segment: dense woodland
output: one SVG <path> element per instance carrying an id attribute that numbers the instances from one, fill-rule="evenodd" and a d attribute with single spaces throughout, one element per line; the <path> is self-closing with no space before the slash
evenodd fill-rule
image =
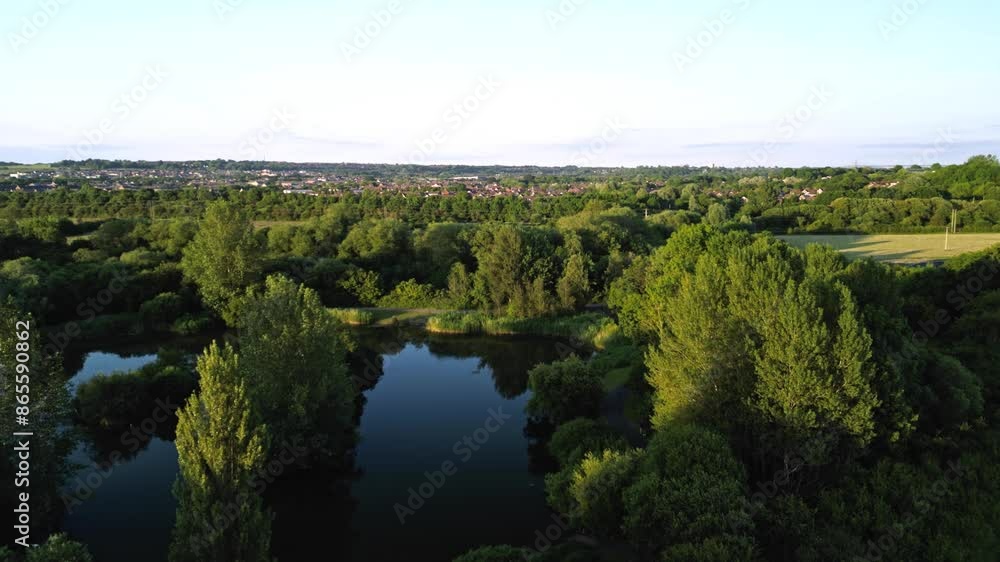
<path id="1" fill-rule="evenodd" d="M 10 357 L 21 342 L 45 353 L 32 354 L 32 391 L 42 432 L 52 436 L 34 452 L 37 535 L 55 531 L 65 506 L 59 491 L 76 431 L 99 443 L 119 434 L 167 390 L 189 397 L 173 422 L 157 428 L 158 436 L 176 441 L 182 471 L 173 491 L 179 504 L 170 560 L 269 561 L 271 531 L 267 500 L 254 491 L 260 466 L 289 442 L 298 449 L 294 464 L 335 475 L 349 463 L 366 380 L 359 377 L 356 337 L 329 308 L 425 308 L 447 311 L 427 324 L 440 332 L 503 332 L 576 336 L 575 356 L 531 370 L 529 413 L 545 428 L 541 439 L 559 468 L 545 478 L 548 503 L 585 541 L 566 540 L 529 553 L 517 546 L 487 545 L 460 558 L 462 562 L 524 560 L 934 560 L 995 560 L 1000 545 L 1000 247 L 955 258 L 942 267 L 907 268 L 865 260 L 851 262 L 827 247 L 791 248 L 768 232 L 900 232 L 944 229 L 957 209 L 960 231 L 990 231 L 1000 226 L 1000 164 L 985 156 L 961 166 L 883 170 L 662 171 L 642 169 L 610 174 L 580 195 L 528 198 L 407 197 L 402 194 L 291 197 L 256 189 L 103 192 L 85 187 L 37 193 L 0 192 L 0 355 Z M 69 395 L 59 363 L 67 341 L 223 331 L 229 333 L 192 362 L 168 354 L 136 373 L 97 377 Z M 639 441 L 614 431 L 602 418 L 603 377 L 621 373 L 643 431 Z M 85 548 L 55 534 L 26 560 L 89 561 Z M 3 363 L 4 409 L 11 407 L 15 378 Z M 14 322 L 29 319 L 36 326 L 27 342 L 15 339 Z M 809 202 L 781 196 L 822 188 Z M 527 180 L 540 183 L 567 181 L 568 174 Z M 1 461 L 10 474 L 15 460 L 8 447 Z M 607 314 L 583 311 L 594 304 L 607 305 Z M 3 433 L 16 431 L 4 416 Z M 5 482 L 4 502 L 15 495 Z"/>

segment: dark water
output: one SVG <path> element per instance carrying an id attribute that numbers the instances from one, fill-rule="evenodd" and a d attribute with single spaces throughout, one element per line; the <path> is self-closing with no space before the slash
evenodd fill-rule
<path id="1" fill-rule="evenodd" d="M 363 335 L 362 351 L 369 369 L 356 362 L 353 368 L 369 380 L 359 427 L 361 441 L 357 450 L 354 476 L 299 473 L 279 479 L 265 491 L 266 502 L 274 511 L 272 546 L 278 560 L 447 560 L 477 545 L 503 543 L 528 546 L 534 541 L 536 531 L 552 523 L 544 499 L 543 473 L 550 461 L 531 436 L 538 432 L 525 415 L 527 371 L 535 364 L 557 359 L 564 347 L 550 340 L 466 338 L 435 338 L 387 331 Z M 100 562 L 165 561 L 176 507 L 170 491 L 177 473 L 177 454 L 172 442 L 156 439 L 104 475 L 93 467 L 82 470 L 69 488 L 93 493 L 73 509 L 64 522 L 65 531 L 87 544 Z M 112 347 L 82 356 L 74 375 L 91 376 L 98 370 L 129 370 L 155 358 L 155 351 L 131 349 L 119 356 Z M 85 464 L 93 451 L 84 441 L 72 459 Z M 396 505 L 414 509 L 400 520 Z M 427 498 L 410 498 L 412 492 L 422 491 Z M 436 474 L 446 468 L 452 475 Z"/>

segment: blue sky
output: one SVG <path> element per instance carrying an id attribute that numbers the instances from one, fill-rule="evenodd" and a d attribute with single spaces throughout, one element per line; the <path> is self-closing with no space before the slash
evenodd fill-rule
<path id="1" fill-rule="evenodd" d="M 0 159 L 31 162 L 90 157 L 143 159 L 258 158 L 293 161 L 630 165 L 712 164 L 821 165 L 956 162 L 978 153 L 1000 153 L 1000 30 L 1000 4 L 992 0 L 845 0 L 819 3 L 788 0 L 629 1 L 591 0 L 281 0 L 172 0 L 166 3 L 111 0 L 5 0 L 0 6 L 0 67 L 5 78 L 0 94 Z"/>

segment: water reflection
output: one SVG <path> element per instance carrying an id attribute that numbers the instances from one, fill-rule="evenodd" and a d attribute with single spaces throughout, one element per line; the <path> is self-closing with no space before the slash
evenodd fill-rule
<path id="1" fill-rule="evenodd" d="M 549 522 L 542 475 L 553 465 L 543 444 L 552 428 L 525 415 L 528 370 L 537 364 L 559 359 L 565 349 L 553 340 L 431 336 L 407 330 L 370 330 L 356 333 L 357 345 L 349 358 L 350 369 L 362 388 L 357 425 L 360 441 L 344 467 L 291 467 L 264 489 L 265 504 L 273 513 L 272 552 L 280 561 L 315 560 L 315 552 L 324 552 L 323 559 L 348 560 L 397 559 L 400 552 L 421 559 L 446 560 L 478 544 L 526 544 Z M 170 492 L 177 473 L 177 459 L 168 425 L 149 434 L 134 453 L 123 454 L 109 479 L 67 519 L 66 528 L 93 548 L 100 561 L 165 560 L 177 506 Z M 402 526 L 393 507 L 449 459 L 460 469 Z M 481 427 L 490 409 L 500 409 L 511 419 L 464 463 L 454 445 Z M 122 431 L 96 428 L 84 432 L 82 454 L 91 462 L 122 450 Z M 140 355 L 125 351 L 115 363 L 111 348 L 103 348 L 102 369 L 123 371 Z M 156 491 L 148 505 L 136 506 L 138 496 Z"/>

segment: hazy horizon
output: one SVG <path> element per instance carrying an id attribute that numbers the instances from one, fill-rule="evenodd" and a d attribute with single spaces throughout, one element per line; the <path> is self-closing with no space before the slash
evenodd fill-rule
<path id="1" fill-rule="evenodd" d="M 862 0 L 816 5 L 783 0 L 716 0 L 695 4 L 636 2 L 628 5 L 569 0 L 463 3 L 456 0 L 374 0 L 344 6 L 309 0 L 182 0 L 165 5 L 138 5 L 120 0 L 98 0 L 84 5 L 68 0 L 13 0 L 0 6 L 5 38 L 0 63 L 13 79 L 2 95 L 9 109 L 0 121 L 0 161 L 39 162 L 92 158 L 171 161 L 217 159 L 317 162 L 634 167 L 663 165 L 788 167 L 959 163 L 973 155 L 1000 152 L 1000 112 L 995 103 L 1000 77 L 986 55 L 1000 51 L 1000 37 L 993 28 L 1000 6 L 981 0 L 957 4 L 925 0 L 878 3 Z"/>

